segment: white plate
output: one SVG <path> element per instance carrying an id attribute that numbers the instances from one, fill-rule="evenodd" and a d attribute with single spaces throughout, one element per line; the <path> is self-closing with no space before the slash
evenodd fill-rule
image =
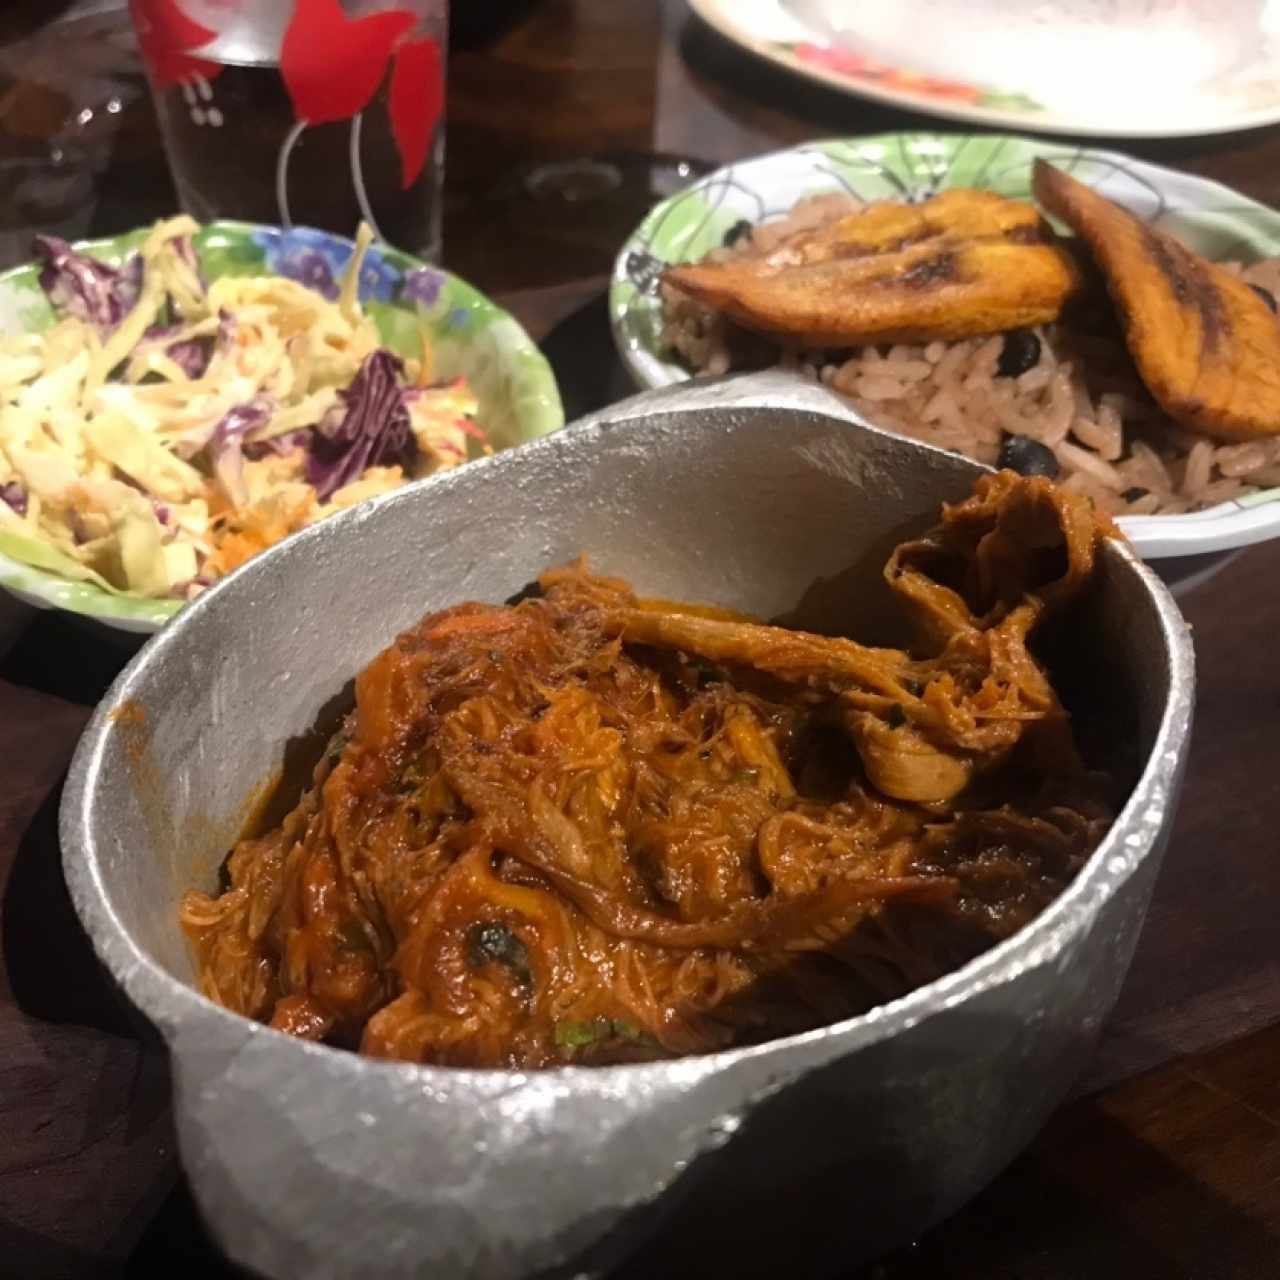
<path id="1" fill-rule="evenodd" d="M 1162 58 L 1136 59 L 1125 85 L 1134 89 L 1123 99 L 1102 96 L 1096 74 L 1081 74 L 1076 95 L 1058 88 L 1050 100 L 1040 101 L 1030 58 L 1011 59 L 1007 82 L 976 83 L 962 61 L 948 75 L 926 74 L 920 65 L 914 67 L 882 51 L 869 35 L 860 38 L 856 0 L 826 0 L 825 8 L 849 11 L 848 26 L 838 34 L 813 19 L 825 4 L 818 0 L 688 0 L 700 17 L 728 40 L 793 72 L 844 92 L 910 110 L 998 127 L 1100 137 L 1163 137 L 1204 135 L 1280 123 L 1280 68 L 1273 41 L 1254 40 L 1251 53 L 1229 71 L 1200 82 L 1179 86 L 1179 92 L 1157 102 L 1154 97 L 1167 82 Z M 934 38 L 929 45 L 931 60 L 952 45 L 961 54 L 960 42 Z M 1152 79 L 1144 85 L 1139 78 L 1144 67 L 1150 69 Z M 1020 67 L 1028 82 L 1018 80 Z M 949 0 L 953 10 L 961 0 Z"/>
<path id="2" fill-rule="evenodd" d="M 784 214 L 803 196 L 844 189 L 866 199 L 919 199 L 945 187 L 968 186 L 994 190 L 1009 197 L 1029 199 L 1032 161 L 1042 156 L 1213 259 L 1247 261 L 1280 255 L 1280 213 L 1213 182 L 1112 153 L 1023 138 L 982 135 L 897 133 L 808 144 L 726 166 L 657 205 L 625 243 L 615 263 L 609 301 L 611 325 L 620 356 L 640 388 L 664 387 L 689 378 L 688 370 L 658 353 L 662 306 L 648 284 L 666 264 L 697 259 L 722 242 L 725 232 L 741 219 L 756 223 Z M 1195 514 L 1125 518 L 1124 528 L 1147 558 L 1182 557 L 1229 550 L 1280 537 L 1280 488 L 1266 490 Z"/>

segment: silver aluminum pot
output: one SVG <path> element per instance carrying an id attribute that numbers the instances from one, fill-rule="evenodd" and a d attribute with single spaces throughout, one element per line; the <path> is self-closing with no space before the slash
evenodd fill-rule
<path id="1" fill-rule="evenodd" d="M 463 599 L 505 600 L 549 565 L 587 550 L 598 569 L 630 577 L 648 594 L 714 602 L 820 629 L 883 633 L 887 593 L 878 577 L 888 548 L 971 488 L 977 464 L 867 427 L 827 391 L 775 373 L 646 393 L 548 439 L 402 490 L 328 520 L 264 554 L 196 601 L 141 650 L 90 721 L 74 761 L 60 817 L 65 869 L 75 906 L 103 962 L 171 1047 L 182 1160 L 211 1229 L 234 1260 L 271 1277 L 592 1275 L 648 1236 L 679 1242 L 707 1226 L 732 1187 L 730 1235 L 748 1240 L 790 1192 L 789 1216 L 818 1183 L 840 1194 L 808 1238 L 836 1242 L 844 1265 L 872 1256 L 943 1218 L 984 1185 L 1027 1143 L 1078 1072 L 1126 974 L 1168 833 L 1186 756 L 1193 701 L 1193 654 L 1186 627 L 1165 587 L 1124 545 L 1107 547 L 1098 587 L 1073 619 L 1063 653 L 1076 657 L 1086 703 L 1107 706 L 1112 737 L 1132 749 L 1133 793 L 1111 832 L 1070 889 L 1029 928 L 946 978 L 857 1019 L 761 1046 L 660 1064 L 522 1074 L 395 1065 L 295 1040 L 216 1007 L 197 993 L 175 909 L 184 888 L 210 885 L 255 793 L 360 668 L 422 613 Z M 646 1275 L 683 1275 L 677 1258 L 645 1268 Z M 816 1253 L 790 1274 L 821 1274 Z"/>

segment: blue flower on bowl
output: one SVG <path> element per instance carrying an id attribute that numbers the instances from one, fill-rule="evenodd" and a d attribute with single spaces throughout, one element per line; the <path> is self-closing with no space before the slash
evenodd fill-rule
<path id="1" fill-rule="evenodd" d="M 263 251 L 267 270 L 311 287 L 330 300 L 336 299 L 340 290 L 340 278 L 352 253 L 351 242 L 325 232 L 307 228 L 293 228 L 285 231 L 256 232 L 252 239 Z M 360 296 L 362 301 L 391 301 L 401 278 L 401 272 L 372 247 L 367 253 L 360 276 Z"/>
<path id="2" fill-rule="evenodd" d="M 278 274 L 297 281 L 313 289 L 329 300 L 336 300 L 340 292 L 340 287 L 327 260 L 319 253 L 308 250 L 286 258 L 282 258 L 276 269 Z"/>
<path id="3" fill-rule="evenodd" d="M 361 272 L 359 289 L 361 301 L 391 302 L 401 282 L 402 272 L 379 253 L 377 249 L 371 247 L 366 255 Z"/>
<path id="4" fill-rule="evenodd" d="M 442 272 L 425 267 L 410 272 L 405 276 L 401 295 L 402 300 L 415 303 L 425 308 L 429 308 L 435 304 L 446 281 L 446 276 Z"/>
<path id="5" fill-rule="evenodd" d="M 274 269 L 279 262 L 312 252 L 324 258 L 335 274 L 344 266 L 351 253 L 351 242 L 322 230 L 304 227 L 295 227 L 287 229 L 272 229 L 254 232 L 253 239 L 263 250 L 268 265 Z"/>

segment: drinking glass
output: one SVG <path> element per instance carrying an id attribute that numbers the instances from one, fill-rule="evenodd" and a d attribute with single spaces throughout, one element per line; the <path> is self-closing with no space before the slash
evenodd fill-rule
<path id="1" fill-rule="evenodd" d="M 379 238 L 434 261 L 439 258 L 444 141 L 443 116 L 448 0 L 129 0 L 181 206 L 198 219 L 234 218 L 271 224 L 313 226 L 351 236 L 361 220 L 370 222 Z"/>

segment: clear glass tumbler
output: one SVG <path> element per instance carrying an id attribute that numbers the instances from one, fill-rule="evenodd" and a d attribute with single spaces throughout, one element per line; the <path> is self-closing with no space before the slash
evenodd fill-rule
<path id="1" fill-rule="evenodd" d="M 371 222 L 380 238 L 435 261 L 439 258 L 444 145 L 444 91 L 448 0 L 129 0 L 181 206 L 198 219 L 232 218 L 290 226 L 313 226 L 351 236 L 361 219 Z"/>

